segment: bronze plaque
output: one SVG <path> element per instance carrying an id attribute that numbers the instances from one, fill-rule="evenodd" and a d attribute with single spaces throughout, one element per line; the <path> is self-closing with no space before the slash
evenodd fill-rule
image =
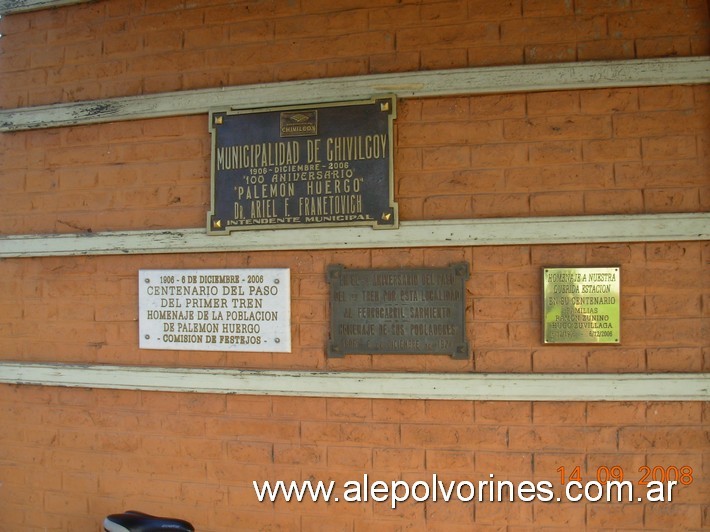
<path id="1" fill-rule="evenodd" d="M 398 227 L 398 212 L 393 193 L 393 121 L 396 116 L 396 100 L 393 95 L 364 101 L 337 103 L 305 107 L 289 107 L 235 111 L 227 109 L 213 110 L 210 114 L 210 128 L 212 143 L 211 182 L 211 211 L 207 213 L 207 230 L 209 234 L 222 235 L 238 230 L 292 228 L 315 226 L 371 226 L 375 228 L 393 229 Z"/>
<path id="2" fill-rule="evenodd" d="M 465 323 L 465 284 L 469 276 L 468 263 L 457 263 L 444 268 L 398 269 L 348 269 L 341 265 L 331 265 L 328 269 L 328 281 L 330 285 L 330 300 L 331 326 L 328 350 L 328 357 L 342 357 L 347 354 L 445 354 L 457 359 L 468 359 L 469 353 Z"/>
<path id="3" fill-rule="evenodd" d="M 544 268 L 543 273 L 543 317 L 544 343 L 577 344 L 620 343 L 620 267 L 578 267 L 576 268 Z"/>

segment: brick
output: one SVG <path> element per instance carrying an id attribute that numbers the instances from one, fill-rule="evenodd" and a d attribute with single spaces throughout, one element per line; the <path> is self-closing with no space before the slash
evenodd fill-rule
<path id="1" fill-rule="evenodd" d="M 654 36 L 664 36 L 685 33 L 693 34 L 701 30 L 704 18 L 698 11 L 690 9 L 670 9 L 665 12 L 655 12 L 650 10 L 616 14 L 612 14 L 608 16 L 609 34 L 617 38 L 624 37 L 635 37 L 648 38 Z"/>
<path id="2" fill-rule="evenodd" d="M 467 24 L 453 24 L 412 29 L 402 29 L 396 32 L 397 49 L 402 51 L 419 50 L 434 46 L 440 46 L 445 42 L 448 48 L 458 48 L 470 46 L 498 43 L 498 23 L 467 21 Z"/>
<path id="3" fill-rule="evenodd" d="M 504 119 L 504 132 L 503 137 L 507 140 L 526 141 L 553 140 L 565 138 L 589 139 L 594 138 L 610 138 L 612 133 L 611 123 L 608 117 L 600 116 L 593 116 L 572 115 L 568 116 L 547 116 L 524 119 Z"/>
<path id="4" fill-rule="evenodd" d="M 542 503 L 536 503 L 533 508 L 534 523 L 538 526 L 550 526 L 563 527 L 569 529 L 581 529 L 585 526 L 586 516 L 586 511 L 583 505 L 568 503 L 562 503 L 553 505 Z"/>
<path id="5" fill-rule="evenodd" d="M 703 360 L 702 353 L 698 348 L 686 347 L 669 347 L 667 348 L 655 348 L 649 349 L 647 354 L 649 371 L 675 371 L 686 372 L 701 371 L 703 367 Z"/>
<path id="6" fill-rule="evenodd" d="M 422 417 L 425 411 L 425 403 L 417 401 L 387 399 L 389 400 L 377 399 L 372 399 L 373 420 L 387 422 L 399 422 Z"/>
<path id="7" fill-rule="evenodd" d="M 421 118 L 426 121 L 437 120 L 464 120 L 468 118 L 470 110 L 470 103 L 473 99 L 466 97 L 454 97 L 450 98 L 433 98 L 421 100 Z"/>
<path id="8" fill-rule="evenodd" d="M 613 125 L 614 135 L 620 137 L 644 137 L 668 135 L 686 135 L 701 126 L 702 117 L 691 110 L 662 110 L 656 111 L 620 114 L 613 117 Z"/>
<path id="9" fill-rule="evenodd" d="M 476 529 L 488 525 L 493 531 L 502 523 L 506 523 L 511 530 L 525 530 L 525 527 L 534 522 L 533 515 L 533 506 L 529 504 L 524 504 L 518 501 L 511 503 L 507 502 L 490 504 L 483 504 L 476 506 Z"/>
<path id="10" fill-rule="evenodd" d="M 693 90 L 691 87 L 677 86 L 665 86 L 661 87 L 643 87 L 639 89 L 639 98 L 640 110 L 645 111 L 655 111 L 653 110 L 665 111 L 673 109 L 682 110 L 695 108 L 694 103 Z"/>
<path id="11" fill-rule="evenodd" d="M 465 423 L 473 421 L 474 402 L 468 401 L 434 401 L 426 401 L 426 416 L 422 416 L 418 419 L 426 420 L 430 422 L 449 423 Z"/>
<path id="12" fill-rule="evenodd" d="M 700 258 L 696 251 L 695 247 L 687 243 L 673 242 L 666 242 L 662 243 L 646 243 L 646 257 L 652 268 L 654 264 L 678 264 L 688 262 L 692 264 L 697 263 Z M 677 279 L 672 282 L 677 285 Z"/>
<path id="13" fill-rule="evenodd" d="M 701 526 L 702 515 L 699 506 L 680 504 L 676 505 L 672 504 L 666 504 L 662 505 L 656 504 L 649 504 L 644 506 L 644 521 L 650 526 L 659 528 L 668 527 L 679 527 L 687 529 L 699 529 Z"/>
<path id="14" fill-rule="evenodd" d="M 478 95 L 472 98 L 470 105 L 470 112 L 472 117 L 478 119 L 523 118 L 526 114 L 526 99 L 525 95 L 519 94 L 496 94 L 492 95 Z M 485 143 L 489 143 L 494 139 L 487 138 Z"/>
<path id="15" fill-rule="evenodd" d="M 601 60 L 630 60 L 636 58 L 636 49 L 634 40 L 630 39 L 610 39 L 602 41 L 590 41 L 577 44 L 577 53 L 576 58 L 578 61 Z"/>
<path id="16" fill-rule="evenodd" d="M 587 214 L 628 214 L 644 212 L 644 199 L 642 191 L 634 190 L 608 190 L 606 191 L 589 191 L 584 193 L 584 209 Z"/>
<path id="17" fill-rule="evenodd" d="M 530 265 L 529 248 L 523 246 L 517 247 L 513 246 L 503 247 L 480 246 L 473 249 L 473 261 L 477 266 L 476 270 L 480 272 L 491 271 L 498 271 L 504 269 L 512 269 Z"/>
<path id="18" fill-rule="evenodd" d="M 693 53 L 693 38 L 690 39 L 686 36 L 672 36 L 670 37 L 642 38 L 635 39 L 636 54 L 638 58 L 668 57 L 689 55 Z"/>
<path id="19" fill-rule="evenodd" d="M 515 298 L 509 297 L 500 299 L 488 298 L 478 298 L 474 299 L 474 313 L 475 319 L 490 320 L 506 320 L 527 319 L 532 316 L 532 301 L 528 298 Z"/>
<path id="20" fill-rule="evenodd" d="M 464 48 L 455 50 L 424 50 L 421 54 L 421 58 L 420 63 L 422 68 L 427 70 L 464 68 L 468 66 L 468 52 Z"/>
<path id="21" fill-rule="evenodd" d="M 701 306 L 701 299 L 699 295 L 692 296 L 684 295 L 656 295 L 656 296 L 647 296 L 646 301 L 647 314 L 654 317 L 661 316 L 671 317 L 692 316 L 699 314 Z"/>
<path id="22" fill-rule="evenodd" d="M 578 164 L 576 165 L 546 166 L 535 168 L 514 168 L 506 171 L 506 181 L 510 190 L 515 191 L 555 190 L 559 191 L 580 189 L 579 184 L 583 184 L 585 190 L 605 189 L 610 187 L 613 183 L 613 174 L 623 174 L 622 178 L 617 178 L 620 184 L 624 184 L 631 179 L 631 170 L 626 168 L 622 170 L 614 169 L 609 164 Z"/>
<path id="23" fill-rule="evenodd" d="M 460 219 L 467 218 L 473 211 L 470 198 L 462 197 L 438 197 L 434 198 L 425 198 L 423 206 L 423 217 L 430 219 Z"/>
<path id="24" fill-rule="evenodd" d="M 642 403 L 625 402 L 593 403 L 589 402 L 587 406 L 587 421 L 588 425 L 642 425 L 646 423 L 646 409 Z"/>
<path id="25" fill-rule="evenodd" d="M 452 425 L 444 426 L 425 424 L 407 425 L 402 426 L 401 440 L 403 445 L 425 445 L 429 448 L 433 449 L 450 447 L 456 445 L 461 448 L 478 449 L 491 449 L 501 445 L 505 441 L 507 432 L 504 428 L 492 427 L 481 427 L 477 429 L 468 425 Z"/>
<path id="26" fill-rule="evenodd" d="M 471 158 L 473 166 L 479 168 L 502 167 L 516 166 L 524 164 L 528 161 L 528 153 L 529 149 L 526 144 L 483 144 L 471 146 Z"/>
<path id="27" fill-rule="evenodd" d="M 646 427 L 622 427 L 619 431 L 619 449 L 623 451 L 656 449 L 667 450 L 686 450 L 707 448 L 710 437 L 710 433 L 700 427 L 670 427 L 666 428 L 645 426 Z"/>
<path id="28" fill-rule="evenodd" d="M 590 526 L 602 528 L 623 526 L 631 528 L 643 521 L 644 507 L 640 505 L 629 504 L 617 505 L 607 505 L 600 507 L 597 505 L 589 504 L 587 512 L 587 521 Z"/>
<path id="29" fill-rule="evenodd" d="M 440 148 L 427 148 L 423 149 L 423 169 L 432 169 L 437 170 L 443 168 L 467 168 L 470 163 L 470 150 L 466 147 L 442 147 Z"/>
<path id="30" fill-rule="evenodd" d="M 582 149 L 585 161 L 608 161 L 631 160 L 637 160 L 641 159 L 641 142 L 637 139 L 610 139 L 608 140 L 591 140 L 583 142 Z"/>
<path id="31" fill-rule="evenodd" d="M 326 449 L 322 447 L 309 445 L 277 444 L 273 446 L 273 462 L 276 464 L 305 465 L 326 464 Z"/>
<path id="32" fill-rule="evenodd" d="M 642 148 L 643 158 L 651 160 L 678 159 L 694 158 L 697 154 L 697 150 L 696 137 L 687 135 L 680 135 L 678 136 L 666 136 L 646 138 L 642 139 Z"/>
<path id="33" fill-rule="evenodd" d="M 570 425 L 574 423 L 583 423 L 586 419 L 586 414 L 587 404 L 582 402 L 571 402 L 567 403 L 551 402 L 542 402 L 538 403 L 533 403 L 533 423 L 541 425 Z"/>
<path id="34" fill-rule="evenodd" d="M 692 161 L 679 161 L 668 163 L 659 163 L 644 165 L 637 163 L 617 163 L 614 170 L 615 180 L 619 186 L 632 187 L 665 187 L 672 186 L 679 187 L 696 186 L 701 183 L 704 175 L 702 166 Z"/>
<path id="35" fill-rule="evenodd" d="M 358 448 L 348 447 L 340 447 L 330 446 L 328 449 L 328 467 L 341 467 L 354 468 L 360 470 L 367 470 L 371 468 L 373 459 L 373 450 L 369 447 Z"/>
<path id="36" fill-rule="evenodd" d="M 532 194 L 530 198 L 530 213 L 536 216 L 557 216 L 574 215 L 580 212 L 585 212 L 585 200 L 586 194 L 579 192 L 554 192 L 546 193 Z"/>
<path id="37" fill-rule="evenodd" d="M 570 142 L 563 141 L 559 142 L 555 142 L 533 143 L 529 145 L 529 159 L 531 164 L 539 165 L 546 164 L 560 164 L 582 162 L 582 155 L 581 144 L 578 142 Z"/>
<path id="38" fill-rule="evenodd" d="M 474 361 L 476 370 L 483 372 L 530 372 L 532 365 L 530 352 L 520 350 L 476 350 L 474 353 Z"/>
<path id="39" fill-rule="evenodd" d="M 379 470 L 396 470 L 400 471 L 415 470 L 420 470 L 424 469 L 425 461 L 425 452 L 423 449 L 383 448 L 374 448 L 372 457 L 373 467 Z"/>
<path id="40" fill-rule="evenodd" d="M 355 444 L 367 442 L 380 446 L 395 443 L 399 438 L 399 432 L 395 425 L 383 423 L 372 424 L 360 423 L 328 423 L 304 421 L 301 425 L 301 442 L 335 442 Z"/>
<path id="41" fill-rule="evenodd" d="M 372 418 L 372 405 L 371 401 L 366 399 L 360 400 L 332 398 L 326 399 L 327 416 L 329 420 L 347 420 L 351 421 L 358 420 L 367 420 Z"/>
<path id="42" fill-rule="evenodd" d="M 582 451 L 586 449 L 587 445 L 593 445 L 595 449 L 602 451 L 612 451 L 617 449 L 617 429 L 613 427 L 546 427 L 540 428 L 510 427 L 509 449 L 514 450 L 520 450 L 535 449 L 539 452 L 546 451 L 565 452 Z"/>
<path id="43" fill-rule="evenodd" d="M 528 116 L 544 115 L 574 114 L 578 112 L 580 108 L 579 93 L 575 91 L 556 91 L 554 92 L 541 92 L 528 94 L 526 97 Z"/>
<path id="44" fill-rule="evenodd" d="M 671 403 L 669 402 L 654 402 L 647 405 L 647 417 L 650 424 L 687 425 L 702 424 L 702 403 L 686 402 Z"/>
<path id="45" fill-rule="evenodd" d="M 500 20 L 510 18 L 519 18 L 522 14 L 522 0 L 511 0 L 503 2 L 499 2 L 492 4 L 484 0 L 469 0 L 468 5 L 469 17 L 476 19 L 478 18 L 486 20 Z"/>
<path id="46" fill-rule="evenodd" d="M 628 373 L 643 373 L 646 369 L 646 352 L 642 349 L 639 348 L 635 349 L 615 349 L 612 357 L 609 350 L 601 349 L 590 352 L 587 358 L 587 367 L 590 373 L 605 373 L 609 372 Z"/>
<path id="47" fill-rule="evenodd" d="M 482 401 L 476 403 L 475 408 L 475 415 L 476 423 L 483 424 L 503 424 L 507 423 L 517 425 L 529 424 L 532 420 L 532 405 L 528 402 Z"/>
<path id="48" fill-rule="evenodd" d="M 638 90 L 631 88 L 626 88 L 622 89 L 606 89 L 584 90 L 580 91 L 580 101 L 582 112 L 586 114 L 601 114 L 636 111 L 638 108 Z"/>

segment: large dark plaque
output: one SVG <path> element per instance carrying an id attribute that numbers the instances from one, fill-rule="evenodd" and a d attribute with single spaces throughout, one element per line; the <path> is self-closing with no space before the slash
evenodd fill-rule
<path id="1" fill-rule="evenodd" d="M 212 139 L 211 202 L 212 208 L 207 217 L 207 229 L 210 234 L 227 234 L 234 230 L 287 228 L 310 226 L 366 225 L 378 228 L 396 228 L 398 224 L 397 204 L 393 201 L 392 124 L 396 114 L 394 96 L 363 101 L 304 107 L 294 107 L 244 111 L 218 110 L 210 112 L 210 128 Z"/>
<path id="2" fill-rule="evenodd" d="M 444 268 L 398 269 L 348 269 L 340 265 L 330 265 L 329 270 L 331 327 L 328 348 L 328 357 L 342 357 L 347 354 L 447 354 L 456 359 L 467 359 L 470 354 L 465 332 L 465 283 L 469 276 L 468 263 L 457 263 Z"/>

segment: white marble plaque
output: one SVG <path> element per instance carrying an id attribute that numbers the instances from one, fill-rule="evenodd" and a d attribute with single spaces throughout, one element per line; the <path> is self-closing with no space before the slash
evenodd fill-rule
<path id="1" fill-rule="evenodd" d="M 224 351 L 291 352 L 290 314 L 290 269 L 209 269 L 205 270 L 139 270 L 139 321 L 140 349 L 154 349 Z"/>

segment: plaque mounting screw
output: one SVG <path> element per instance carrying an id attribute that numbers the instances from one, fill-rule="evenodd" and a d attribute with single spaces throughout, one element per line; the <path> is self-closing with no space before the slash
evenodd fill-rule
<path id="1" fill-rule="evenodd" d="M 389 102 L 382 102 L 381 101 L 380 106 L 382 112 L 386 112 L 389 111 Z"/>
<path id="2" fill-rule="evenodd" d="M 215 117 L 214 123 L 217 125 L 219 125 L 223 124 L 223 118 L 222 116 L 219 116 Z"/>
<path id="3" fill-rule="evenodd" d="M 221 228 L 222 224 L 221 220 L 214 220 L 213 223 L 213 227 L 216 228 Z"/>
<path id="4" fill-rule="evenodd" d="M 382 214 L 381 218 L 385 221 L 389 221 L 392 217 L 392 213 L 388 212 L 386 212 Z"/>
<path id="5" fill-rule="evenodd" d="M 145 337 L 146 340 L 149 340 L 150 339 L 150 335 L 146 334 Z"/>
<path id="6" fill-rule="evenodd" d="M 280 338 L 275 338 L 275 343 L 278 343 L 276 344 L 280 343 Z"/>
<path id="7" fill-rule="evenodd" d="M 146 284 L 150 284 L 150 279 L 148 278 L 146 278 L 145 281 Z"/>

